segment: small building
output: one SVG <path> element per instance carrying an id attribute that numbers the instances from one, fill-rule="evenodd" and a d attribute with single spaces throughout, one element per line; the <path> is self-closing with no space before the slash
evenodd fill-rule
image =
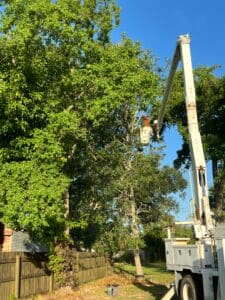
<path id="1" fill-rule="evenodd" d="M 26 231 L 15 231 L 6 227 L 3 223 L 0 223 L 0 251 L 3 252 L 30 252 L 34 253 L 45 252 L 47 251 L 47 247 L 39 242 L 34 241 Z"/>

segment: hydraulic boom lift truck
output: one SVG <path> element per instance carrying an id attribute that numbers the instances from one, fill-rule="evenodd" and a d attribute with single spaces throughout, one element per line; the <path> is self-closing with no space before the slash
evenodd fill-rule
<path id="1" fill-rule="evenodd" d="M 198 125 L 196 106 L 196 100 L 190 48 L 190 39 L 188 35 L 181 35 L 178 39 L 164 95 L 158 119 L 158 133 L 160 132 L 162 125 L 166 107 L 175 74 L 179 61 L 182 63 L 186 109 L 189 137 L 189 143 L 191 155 L 192 171 L 192 177 L 194 189 L 195 213 L 193 221 L 187 222 L 183 222 L 183 224 L 193 224 L 195 239 L 195 244 L 189 244 L 187 238 L 172 238 L 170 229 L 168 227 L 168 236 L 165 241 L 167 269 L 175 272 L 175 281 L 174 285 L 163 299 L 170 299 L 175 292 L 182 300 L 211 300 L 220 299 L 225 300 L 225 224 L 219 224 L 215 227 L 212 221 L 212 216 L 209 205 L 206 166 L 202 143 Z"/>

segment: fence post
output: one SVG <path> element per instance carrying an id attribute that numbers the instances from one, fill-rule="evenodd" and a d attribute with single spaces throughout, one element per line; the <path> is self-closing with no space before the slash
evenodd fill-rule
<path id="1" fill-rule="evenodd" d="M 54 276 L 53 272 L 52 272 L 49 278 L 49 292 L 52 292 L 54 288 Z"/>
<path id="2" fill-rule="evenodd" d="M 104 256 L 105 266 L 105 276 L 107 276 L 111 275 L 111 271 L 110 266 L 109 257 L 105 252 Z"/>
<path id="3" fill-rule="evenodd" d="M 21 277 L 20 279 L 21 275 L 21 256 L 20 254 L 16 254 L 16 258 L 15 271 L 15 295 L 16 299 L 19 299 L 20 297 L 20 285 Z"/>

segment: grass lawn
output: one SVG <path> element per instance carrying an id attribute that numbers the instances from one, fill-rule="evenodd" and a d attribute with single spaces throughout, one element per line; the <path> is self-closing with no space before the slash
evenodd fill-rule
<path id="1" fill-rule="evenodd" d="M 145 275 L 145 278 L 151 282 L 163 285 L 167 285 L 171 283 L 174 279 L 174 274 L 170 272 L 166 271 L 166 267 L 165 263 L 152 263 L 147 265 L 143 267 L 143 271 Z M 115 272 L 121 272 L 135 276 L 135 266 L 130 264 L 122 263 L 116 263 L 115 266 Z"/>
<path id="2" fill-rule="evenodd" d="M 167 289 L 166 285 L 173 281 L 173 274 L 169 273 L 165 270 L 165 264 L 159 263 L 150 264 L 144 267 L 145 279 L 142 283 L 138 283 L 135 279 L 135 266 L 128 264 L 120 263 L 115 265 L 115 273 L 112 275 L 105 278 L 101 279 L 82 285 L 76 290 L 71 290 L 68 288 L 64 288 L 47 295 L 40 296 L 34 299 L 43 300 L 108 300 L 112 299 L 121 300 L 159 300 L 166 293 Z M 118 284 L 118 295 L 113 297 L 107 295 L 107 286 L 110 284 Z"/>

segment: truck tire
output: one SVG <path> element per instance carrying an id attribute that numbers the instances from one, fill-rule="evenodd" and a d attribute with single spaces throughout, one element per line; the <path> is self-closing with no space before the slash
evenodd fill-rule
<path id="1" fill-rule="evenodd" d="M 183 300 L 199 300 L 202 298 L 199 298 L 199 289 L 197 285 L 197 281 L 194 280 L 191 275 L 186 275 L 182 278 L 180 286 L 180 299 Z"/>

